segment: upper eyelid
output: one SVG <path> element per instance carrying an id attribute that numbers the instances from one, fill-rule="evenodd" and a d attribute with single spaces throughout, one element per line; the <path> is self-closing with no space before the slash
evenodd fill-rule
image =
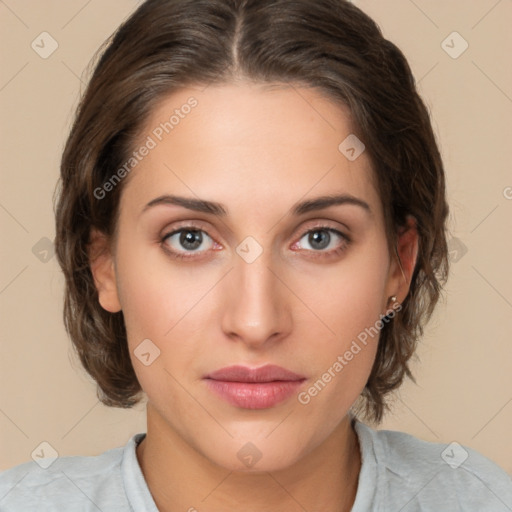
<path id="1" fill-rule="evenodd" d="M 178 221 L 178 225 L 171 228 L 165 228 L 162 230 L 163 236 L 167 236 L 178 231 L 187 229 L 194 230 L 200 230 L 205 232 L 208 234 L 209 229 L 205 226 L 203 221 L 198 220 L 196 221 Z M 338 221 L 317 220 L 313 219 L 305 222 L 313 222 L 314 224 L 304 228 L 294 230 L 294 232 L 298 232 L 305 233 L 315 228 L 322 229 L 328 229 L 339 230 L 344 228 L 338 228 L 339 224 L 343 225 L 345 230 L 349 230 L 348 226 Z M 331 222 L 337 222 L 337 227 L 328 224 Z"/>
<path id="2" fill-rule="evenodd" d="M 168 232 L 164 231 L 162 239 L 168 238 L 182 231 L 191 230 L 200 231 L 206 234 L 214 242 L 221 245 L 213 236 L 208 233 L 208 228 L 203 227 L 201 222 L 183 221 L 184 225 L 179 225 L 168 230 Z M 316 221 L 316 224 L 298 230 L 298 234 L 294 236 L 294 240 L 298 235 L 297 242 L 307 234 L 316 229 L 319 230 L 324 230 L 334 232 L 340 236 L 347 239 L 350 237 L 337 227 L 332 226 L 328 224 L 328 221 Z"/>

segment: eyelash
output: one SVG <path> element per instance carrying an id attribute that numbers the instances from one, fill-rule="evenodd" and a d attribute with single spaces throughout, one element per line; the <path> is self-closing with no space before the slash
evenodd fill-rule
<path id="1" fill-rule="evenodd" d="M 310 256 L 314 259 L 319 258 L 332 258 L 341 255 L 347 248 L 351 241 L 349 237 L 341 232 L 331 227 L 323 225 L 319 225 L 311 228 L 306 231 L 299 237 L 299 241 L 308 234 L 320 231 L 326 231 L 330 233 L 333 233 L 342 239 L 341 246 L 335 249 L 329 251 L 317 250 L 319 251 L 310 250 L 306 250 L 317 254 Z M 162 247 L 165 252 L 175 259 L 180 260 L 187 260 L 199 258 L 198 253 L 200 254 L 207 251 L 195 251 L 187 253 L 180 253 L 170 249 L 166 243 L 167 239 L 176 234 L 189 231 L 196 231 L 204 233 L 212 240 L 214 239 L 198 226 L 192 225 L 188 225 L 182 226 L 166 234 L 162 237 L 160 242 Z"/>

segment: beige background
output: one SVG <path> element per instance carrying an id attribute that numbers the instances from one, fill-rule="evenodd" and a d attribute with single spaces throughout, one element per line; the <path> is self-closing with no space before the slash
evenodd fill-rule
<path id="1" fill-rule="evenodd" d="M 511 142 L 512 70 L 510 65 L 512 0 L 391 0 L 363 0 L 354 2 L 374 18 L 387 36 L 404 51 L 418 80 L 421 93 L 430 108 L 446 166 L 451 217 L 453 267 L 445 304 L 441 304 L 419 349 L 420 364 L 414 365 L 418 385 L 407 382 L 397 396 L 394 410 L 380 427 L 405 431 L 424 439 L 445 443 L 454 441 L 473 447 L 498 463 L 512 476 L 512 258 L 512 146 Z M 96 454 L 125 443 L 134 433 L 145 431 L 145 409 L 142 404 L 133 410 L 108 409 L 97 401 L 95 387 L 72 354 L 61 318 L 63 281 L 55 258 L 43 252 L 54 235 L 52 196 L 57 178 L 60 155 L 84 77 L 82 73 L 93 53 L 138 3 L 132 0 L 7 0 L 0 1 L 1 55 L 0 79 L 1 147 L 0 230 L 1 234 L 0 301 L 1 322 L 0 385 L 0 470 L 30 460 L 31 454 L 42 441 L 47 441 L 62 455 Z M 58 42 L 58 49 L 44 60 L 30 46 L 44 30 Z M 446 53 L 441 43 L 455 30 L 470 44 L 456 60 Z M 453 51 L 460 49 L 462 40 L 447 40 Z"/>

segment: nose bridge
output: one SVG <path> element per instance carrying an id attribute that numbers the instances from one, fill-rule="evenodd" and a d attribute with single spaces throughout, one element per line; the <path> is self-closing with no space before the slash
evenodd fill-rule
<path id="1" fill-rule="evenodd" d="M 248 344 L 255 345 L 263 344 L 270 338 L 286 332 L 289 328 L 289 319 L 287 306 L 281 285 L 275 274 L 271 249 L 265 249 L 253 239 L 246 240 L 237 247 L 237 253 L 234 259 L 234 267 L 229 276 L 233 283 L 232 295 L 227 302 L 227 306 L 224 312 L 223 326 L 226 334 L 237 337 Z"/>

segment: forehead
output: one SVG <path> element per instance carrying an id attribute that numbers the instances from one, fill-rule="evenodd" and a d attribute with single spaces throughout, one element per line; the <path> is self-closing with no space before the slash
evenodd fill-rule
<path id="1" fill-rule="evenodd" d="M 332 101 L 316 90 L 278 84 L 270 86 L 244 83 L 201 87 L 188 87 L 165 97 L 154 109 L 142 129 L 136 149 L 145 145 L 149 148 L 131 173 L 122 200 L 140 203 L 165 193 L 180 193 L 240 206 L 252 202 L 255 209 L 281 203 L 294 204 L 299 197 L 332 193 L 349 193 L 374 203 L 378 200 L 369 158 L 364 151 L 356 160 L 350 160 L 340 148 L 341 143 L 354 134 L 348 108 Z"/>

